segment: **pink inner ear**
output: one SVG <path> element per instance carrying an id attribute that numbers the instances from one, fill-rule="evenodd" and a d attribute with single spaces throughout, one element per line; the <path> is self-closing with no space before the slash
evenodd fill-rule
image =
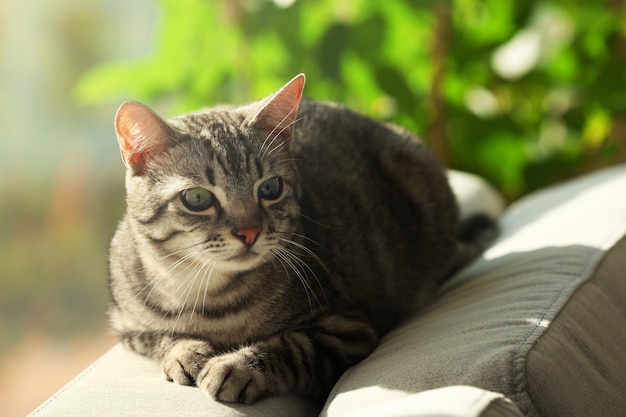
<path id="1" fill-rule="evenodd" d="M 149 153 L 165 147 L 168 134 L 168 129 L 167 125 L 159 116 L 146 106 L 140 103 L 132 101 L 127 101 L 122 104 L 116 113 L 115 127 L 121 154 L 123 161 L 128 165 L 136 169 L 142 168 L 145 163 L 145 156 Z"/>
<path id="2" fill-rule="evenodd" d="M 295 119 L 305 83 L 305 78 L 304 74 L 299 74 L 286 84 L 268 100 L 261 110 L 252 118 L 252 123 L 258 124 L 262 128 L 271 132 L 270 135 L 280 137 L 287 139 L 291 137 L 291 127 Z"/>

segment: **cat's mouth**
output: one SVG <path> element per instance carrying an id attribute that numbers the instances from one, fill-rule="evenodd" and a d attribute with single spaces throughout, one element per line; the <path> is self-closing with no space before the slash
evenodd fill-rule
<path id="1" fill-rule="evenodd" d="M 240 253 L 229 258 L 228 257 L 228 261 L 233 262 L 249 261 L 255 259 L 259 257 L 258 253 L 252 250 L 245 250 Z"/>
<path id="2" fill-rule="evenodd" d="M 226 259 L 229 264 L 240 270 L 252 268 L 255 265 L 262 259 L 261 253 L 249 248 L 245 248 L 234 255 Z"/>

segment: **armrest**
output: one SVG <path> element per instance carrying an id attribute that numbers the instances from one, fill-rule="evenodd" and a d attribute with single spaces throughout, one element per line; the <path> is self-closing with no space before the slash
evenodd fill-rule
<path id="1" fill-rule="evenodd" d="M 108 352 L 33 412 L 29 416 L 45 417 L 49 416 L 78 417 L 101 415 L 121 417 L 126 416 L 173 416 L 252 417 L 281 416 L 288 410 L 291 417 L 312 417 L 318 415 L 320 406 L 294 396 L 285 396 L 269 398 L 252 406 L 222 403 L 212 400 L 198 388 L 182 386 L 165 381 L 156 363 L 148 359 L 127 350 L 120 345 L 116 345 Z"/>

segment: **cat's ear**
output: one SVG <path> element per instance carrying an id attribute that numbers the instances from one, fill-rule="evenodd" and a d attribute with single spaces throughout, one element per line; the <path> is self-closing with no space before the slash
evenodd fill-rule
<path id="1" fill-rule="evenodd" d="M 276 137 L 286 141 L 290 140 L 292 132 L 292 126 L 294 122 L 302 95 L 305 83 L 305 74 L 299 74 L 291 80 L 275 93 L 264 101 L 263 107 L 254 115 L 251 121 L 251 125 L 259 127 L 269 133 L 269 136 Z"/>
<path id="2" fill-rule="evenodd" d="M 138 102 L 132 101 L 126 101 L 119 108 L 116 114 L 115 121 L 115 128 L 122 158 L 126 166 L 137 172 L 142 172 L 145 166 L 146 158 L 149 154 L 161 151 L 166 148 L 172 133 L 172 129 L 164 120 L 148 107 Z"/>

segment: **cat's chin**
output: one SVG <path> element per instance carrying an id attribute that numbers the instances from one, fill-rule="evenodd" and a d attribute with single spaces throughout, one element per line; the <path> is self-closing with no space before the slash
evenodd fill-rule
<path id="1" fill-rule="evenodd" d="M 241 272 L 251 270 L 258 266 L 265 261 L 265 256 L 254 251 L 246 251 L 241 253 L 237 254 L 219 262 L 217 267 L 225 272 Z"/>

